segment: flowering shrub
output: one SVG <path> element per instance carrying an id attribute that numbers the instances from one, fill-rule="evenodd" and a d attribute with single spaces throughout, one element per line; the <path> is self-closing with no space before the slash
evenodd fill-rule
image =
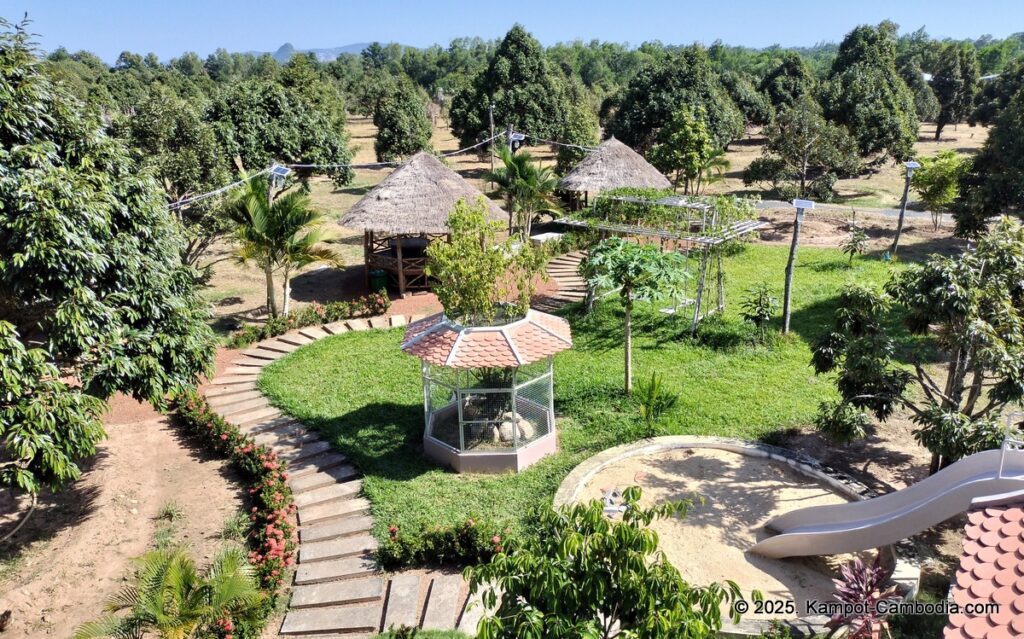
<path id="1" fill-rule="evenodd" d="M 283 334 L 291 329 L 320 325 L 346 319 L 378 316 L 387 312 L 391 304 L 390 298 L 384 293 L 376 292 L 350 301 L 340 301 L 323 304 L 315 302 L 297 311 L 293 311 L 286 316 L 270 318 L 263 324 L 247 326 L 233 333 L 229 340 L 228 345 L 233 348 L 241 348 L 258 341 Z"/>
<path id="2" fill-rule="evenodd" d="M 255 441 L 212 411 L 201 396 L 192 391 L 178 399 L 177 412 L 187 430 L 194 435 L 207 441 L 212 449 L 228 458 L 251 481 L 249 492 L 254 502 L 250 514 L 252 525 L 249 559 L 254 566 L 263 588 L 273 596 L 280 590 L 286 570 L 295 562 L 295 529 L 293 518 L 296 507 L 286 481 L 288 477 L 285 462 L 278 459 L 276 454 L 266 446 L 256 445 Z"/>
<path id="3" fill-rule="evenodd" d="M 492 526 L 471 518 L 461 524 L 453 526 L 436 526 L 409 531 L 394 525 L 388 526 L 388 539 L 378 547 L 378 561 L 386 568 L 412 565 L 443 564 L 473 565 L 489 561 L 493 555 L 503 551 L 503 535 Z"/>

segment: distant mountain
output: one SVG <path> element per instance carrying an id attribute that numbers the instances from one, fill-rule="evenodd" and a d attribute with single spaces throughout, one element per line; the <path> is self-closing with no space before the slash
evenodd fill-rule
<path id="1" fill-rule="evenodd" d="M 321 61 L 331 61 L 343 54 L 359 54 L 371 43 L 356 43 L 330 48 L 297 49 L 290 43 L 285 43 L 270 55 L 280 63 L 287 62 L 291 57 L 297 53 L 313 53 Z M 250 51 L 245 53 L 259 56 L 269 52 Z"/>

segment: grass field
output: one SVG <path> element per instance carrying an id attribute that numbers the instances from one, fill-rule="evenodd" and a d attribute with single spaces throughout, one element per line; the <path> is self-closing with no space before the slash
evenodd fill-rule
<path id="1" fill-rule="evenodd" d="M 548 502 L 562 479 L 578 462 L 610 446 L 640 438 L 635 405 L 622 392 L 623 361 L 621 308 L 614 296 L 602 301 L 591 316 L 582 318 L 572 306 L 564 311 L 573 324 L 574 347 L 555 358 L 555 390 L 560 432 L 560 451 L 520 474 L 496 476 L 458 475 L 428 462 L 422 455 L 423 409 L 418 360 L 400 353 L 401 330 L 352 333 L 328 338 L 297 351 L 266 368 L 259 385 L 275 404 L 323 433 L 363 471 L 365 491 L 372 503 L 379 538 L 392 523 L 404 530 L 460 522 L 471 515 L 517 529 L 524 525 L 532 508 Z M 737 310 L 744 291 L 764 279 L 780 290 L 787 249 L 753 244 L 727 260 L 727 311 L 722 318 L 708 321 L 698 340 L 687 337 L 688 322 L 661 315 L 653 305 L 642 305 L 636 314 L 635 367 L 638 378 L 656 371 L 664 374 L 667 387 L 680 394 L 679 405 L 660 423 L 664 434 L 703 434 L 752 438 L 810 423 L 820 401 L 836 394 L 831 380 L 816 377 L 809 365 L 809 343 L 830 321 L 837 293 L 847 281 L 884 282 L 889 267 L 881 261 L 863 258 L 847 269 L 845 256 L 833 249 L 802 249 L 795 278 L 793 334 L 768 346 L 751 344 L 752 330 L 738 319 Z"/>

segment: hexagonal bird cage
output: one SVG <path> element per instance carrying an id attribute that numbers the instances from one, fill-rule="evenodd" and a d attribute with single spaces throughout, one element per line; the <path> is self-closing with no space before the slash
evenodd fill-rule
<path id="1" fill-rule="evenodd" d="M 422 360 L 425 422 L 424 450 L 429 457 L 460 472 L 493 473 L 521 470 L 558 449 L 553 404 L 553 355 L 572 346 L 570 328 L 566 320 L 531 309 L 523 317 L 508 323 L 484 326 L 464 326 L 440 313 L 409 324 L 401 350 Z"/>

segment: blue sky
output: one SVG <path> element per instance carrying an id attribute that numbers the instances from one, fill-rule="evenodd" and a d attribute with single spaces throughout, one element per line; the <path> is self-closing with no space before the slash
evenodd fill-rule
<path id="1" fill-rule="evenodd" d="M 17 21 L 27 10 L 41 46 L 48 50 L 63 45 L 72 50 L 89 49 L 111 62 L 122 50 L 157 53 L 163 60 L 190 49 L 204 55 L 221 46 L 233 51 L 273 50 L 287 41 L 299 48 L 339 46 L 356 42 L 393 41 L 415 46 L 449 42 L 453 37 L 475 35 L 489 38 L 500 37 L 515 21 L 523 24 L 544 43 L 592 38 L 636 44 L 655 39 L 668 43 L 712 42 L 718 38 L 729 44 L 798 46 L 838 40 L 855 25 L 891 19 L 908 32 L 923 26 L 935 37 L 976 37 L 987 33 L 999 38 L 1024 29 L 1024 1 L 1020 0 L 887 0 L 823 0 L 800 2 L 793 0 L 630 0 L 606 1 L 515 0 L 508 2 L 437 0 L 334 1 L 322 0 L 176 0 L 0 0 L 0 16 Z"/>

